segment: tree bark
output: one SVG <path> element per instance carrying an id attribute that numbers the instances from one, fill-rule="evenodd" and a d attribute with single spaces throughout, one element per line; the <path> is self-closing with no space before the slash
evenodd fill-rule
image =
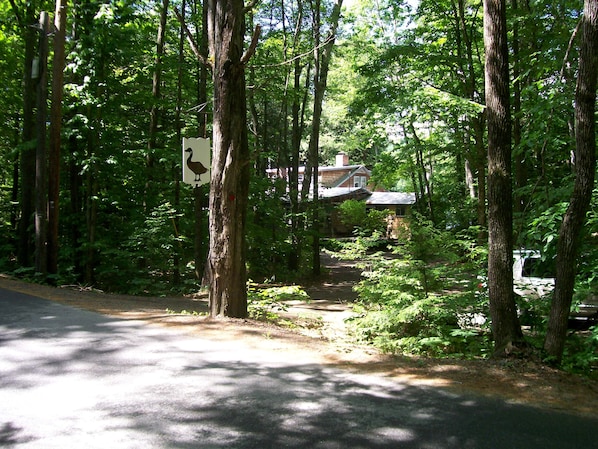
<path id="1" fill-rule="evenodd" d="M 183 95 L 182 91 L 183 77 L 183 70 L 185 59 L 184 54 L 185 32 L 184 28 L 181 23 L 179 30 L 178 57 L 177 80 L 176 109 L 175 114 L 175 121 L 176 137 L 178 142 L 182 142 L 182 126 L 181 113 L 183 105 Z M 179 285 L 181 281 L 180 263 L 183 252 L 181 243 L 179 239 L 178 230 L 180 226 L 180 221 L 178 215 L 173 220 L 173 224 L 177 243 L 173 249 L 173 285 Z M 177 211 L 180 211 L 181 185 L 181 165 L 173 163 L 174 191 L 174 206 Z M 186 0 L 183 0 L 181 6 L 181 12 L 183 20 L 186 8 Z"/>
<path id="2" fill-rule="evenodd" d="M 49 162 L 48 167 L 49 173 L 48 198 L 49 202 L 48 209 L 48 272 L 55 275 L 58 271 L 59 227 L 59 199 L 60 177 L 60 155 L 62 120 L 62 102 L 64 86 L 65 49 L 67 6 L 67 0 L 56 0 L 54 49 L 52 84 L 52 99 L 50 117 L 51 117 L 49 147 Z"/>
<path id="3" fill-rule="evenodd" d="M 47 101 L 48 94 L 47 86 L 48 35 L 50 30 L 48 13 L 41 11 L 39 25 L 39 51 L 38 60 L 39 74 L 37 90 L 37 139 L 35 175 L 35 272 L 47 275 L 47 200 L 48 196 L 47 175 L 47 146 L 46 139 Z"/>
<path id="4" fill-rule="evenodd" d="M 488 277 L 490 308 L 494 341 L 494 356 L 507 356 L 511 348 L 522 342 L 522 334 L 517 315 L 513 292 L 512 265 L 512 198 L 511 175 L 511 123 L 509 97 L 509 74 L 505 0 L 484 0 L 484 39 L 486 55 L 485 70 L 486 96 L 486 106 L 488 125 L 488 218 L 489 240 Z"/>
<path id="5" fill-rule="evenodd" d="M 421 185 L 421 198 L 424 198 L 427 205 L 428 216 L 432 222 L 435 222 L 434 208 L 432 191 L 432 187 L 430 183 L 431 170 L 430 166 L 426 167 L 422 148 L 423 144 L 418 135 L 413 122 L 410 122 L 409 126 L 412 133 L 415 144 L 414 147 L 418 175 Z"/>
<path id="6" fill-rule="evenodd" d="M 20 266 L 30 266 L 32 261 L 31 256 L 34 252 L 34 248 L 31 229 L 32 229 L 35 202 L 34 198 L 35 184 L 35 151 L 34 136 L 35 120 L 34 116 L 35 100 L 35 81 L 32 75 L 32 65 L 35 53 L 36 39 L 36 31 L 31 25 L 35 19 L 35 11 L 33 2 L 28 2 L 25 12 L 25 16 L 20 24 L 23 30 L 25 53 L 23 84 L 23 106 L 22 137 L 23 147 L 20 153 L 20 215 L 18 226 L 17 258 Z M 15 15 L 19 18 L 15 4 Z"/>
<path id="7" fill-rule="evenodd" d="M 207 284 L 206 265 L 206 257 L 208 252 L 207 243 L 204 238 L 204 234 L 202 231 L 205 225 L 204 213 L 204 209 L 208 202 L 207 193 L 206 189 L 199 187 L 193 188 L 194 206 L 194 255 L 195 276 L 197 280 Z M 198 130 L 198 135 L 204 137 L 207 135 L 207 93 L 208 67 L 198 59 L 197 70 L 197 105 L 205 105 L 204 110 L 199 110 L 197 114 Z M 199 43 L 198 50 L 202 55 L 208 55 L 208 33 L 207 26 L 208 18 L 207 3 L 200 0 L 195 0 L 194 8 L 198 17 L 197 9 L 201 7 L 201 26 L 196 26 L 196 39 Z"/>
<path id="8" fill-rule="evenodd" d="M 169 0 L 162 0 L 160 15 L 160 20 L 157 33 L 156 44 L 156 51 L 154 61 L 154 68 L 152 80 L 152 104 L 150 112 L 149 135 L 146 160 L 146 167 L 147 173 L 146 178 L 144 206 L 145 212 L 149 213 L 153 206 L 154 190 L 152 187 L 156 184 L 153 179 L 154 175 L 155 153 L 158 146 L 158 128 L 160 116 L 160 112 L 159 103 L 161 96 L 162 62 L 164 51 L 167 20 L 169 4 Z"/>
<path id="9" fill-rule="evenodd" d="M 210 54 L 213 60 L 214 107 L 213 130 L 213 151 L 210 192 L 210 215 L 209 222 L 210 242 L 207 267 L 210 286 L 210 316 L 247 317 L 247 295 L 246 286 L 247 276 L 245 263 L 246 257 L 245 228 L 249 186 L 250 164 L 247 129 L 246 104 L 245 66 L 251 52 L 243 54 L 244 22 L 244 0 L 208 0 L 208 31 Z"/>
<path id="10" fill-rule="evenodd" d="M 291 134 L 291 149 L 290 147 L 288 186 L 291 209 L 291 229 L 290 234 L 291 244 L 291 248 L 289 256 L 289 269 L 295 271 L 299 269 L 299 264 L 301 252 L 301 237 L 300 232 L 302 220 L 299 214 L 299 175 L 301 138 L 304 128 L 305 95 L 302 103 L 301 98 L 301 77 L 303 70 L 303 66 L 298 56 L 300 52 L 301 26 L 303 18 L 303 0 L 297 0 L 296 25 L 293 37 L 293 50 L 292 54 L 294 59 L 292 71 L 293 81 L 291 113 L 291 121 L 292 125 Z"/>
<path id="11" fill-rule="evenodd" d="M 521 73 L 519 25 L 518 20 L 515 20 L 513 26 L 513 42 L 512 46 L 513 58 L 513 112 L 514 116 L 513 125 L 513 143 L 516 149 L 514 157 L 514 184 L 516 188 L 516 192 L 514 196 L 514 212 L 520 214 L 524 211 L 525 205 L 525 197 L 520 193 L 520 189 L 526 186 L 527 182 L 527 176 L 525 166 L 525 160 L 523 156 L 523 152 L 519 149 L 522 137 L 521 112 L 521 94 L 522 90 Z M 519 13 L 518 0 L 511 0 L 512 8 L 516 17 L 519 18 Z"/>
<path id="12" fill-rule="evenodd" d="M 554 294 L 544 346 L 545 351 L 558 363 L 562 360 L 576 272 L 576 260 L 579 250 L 579 238 L 590 202 L 594 185 L 596 165 L 596 150 L 595 115 L 598 60 L 598 0 L 586 0 L 584 6 L 583 25 L 575 99 L 575 138 L 576 142 L 575 161 L 575 183 L 570 203 L 561 225 L 557 244 L 556 277 Z"/>
<path id="13" fill-rule="evenodd" d="M 330 30 L 328 38 L 321 48 L 321 39 L 320 0 L 315 0 L 313 7 L 314 21 L 314 101 L 312 127 L 309 145 L 309 155 L 311 162 L 313 180 L 312 221 L 312 231 L 313 235 L 312 246 L 312 271 L 315 276 L 319 276 L 321 269 L 320 263 L 318 185 L 319 169 L 319 140 L 323 102 L 327 83 L 328 72 L 340 17 L 340 13 L 343 0 L 339 0 L 334 4 L 330 19 Z"/>

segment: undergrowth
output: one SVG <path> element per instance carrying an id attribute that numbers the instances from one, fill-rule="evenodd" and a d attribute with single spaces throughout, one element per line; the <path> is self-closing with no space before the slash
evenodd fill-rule
<path id="1" fill-rule="evenodd" d="M 411 240 L 395 246 L 392 252 L 370 253 L 375 241 L 362 238 L 334 245 L 338 257 L 360 259 L 365 278 L 355 287 L 359 295 L 354 308 L 356 315 L 348 324 L 353 335 L 358 341 L 374 345 L 384 352 L 398 354 L 414 354 L 436 357 L 487 358 L 492 354 L 493 348 L 486 280 L 486 249 L 475 244 L 476 229 L 456 236 L 436 229 L 429 223 L 421 222 L 413 226 Z M 561 368 L 567 371 L 596 377 L 598 372 L 598 328 L 594 327 L 588 331 L 571 333 L 568 338 Z M 526 339 L 533 353 L 541 355 L 550 302 L 546 299 L 536 303 L 519 299 L 518 305 Z"/>
<path id="2" fill-rule="evenodd" d="M 248 292 L 248 313 L 250 318 L 258 320 L 269 321 L 276 321 L 280 318 L 279 313 L 287 311 L 288 307 L 284 301 L 296 300 L 305 301 L 309 300 L 309 295 L 300 287 L 295 285 L 287 286 L 276 286 L 264 288 L 260 288 L 255 285 L 250 285 Z"/>

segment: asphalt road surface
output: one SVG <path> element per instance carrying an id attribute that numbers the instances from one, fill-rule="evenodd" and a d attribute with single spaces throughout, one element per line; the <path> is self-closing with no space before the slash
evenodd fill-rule
<path id="1" fill-rule="evenodd" d="M 185 334 L 178 330 L 112 318 L 0 289 L 0 447 L 53 449 L 190 448 L 335 448 L 480 448 L 499 449 L 598 448 L 598 417 L 582 417 L 474 396 L 459 395 L 438 389 L 411 386 L 373 375 L 355 375 L 338 369 L 298 360 L 290 362 L 280 354 L 267 354 L 247 348 L 234 352 L 235 342 L 217 342 Z"/>

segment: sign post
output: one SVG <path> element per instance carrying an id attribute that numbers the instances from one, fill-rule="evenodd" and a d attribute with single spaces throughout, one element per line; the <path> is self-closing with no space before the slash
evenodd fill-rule
<path id="1" fill-rule="evenodd" d="M 210 140 L 206 138 L 183 138 L 182 152 L 183 164 L 183 182 L 197 187 L 210 182 L 211 157 Z"/>

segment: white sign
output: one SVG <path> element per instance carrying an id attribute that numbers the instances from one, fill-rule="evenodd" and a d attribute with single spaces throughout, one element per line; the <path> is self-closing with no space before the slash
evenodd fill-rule
<path id="1" fill-rule="evenodd" d="M 210 177 L 211 159 L 210 140 L 206 138 L 183 138 L 182 154 L 183 160 L 183 182 L 197 186 L 210 182 Z"/>

